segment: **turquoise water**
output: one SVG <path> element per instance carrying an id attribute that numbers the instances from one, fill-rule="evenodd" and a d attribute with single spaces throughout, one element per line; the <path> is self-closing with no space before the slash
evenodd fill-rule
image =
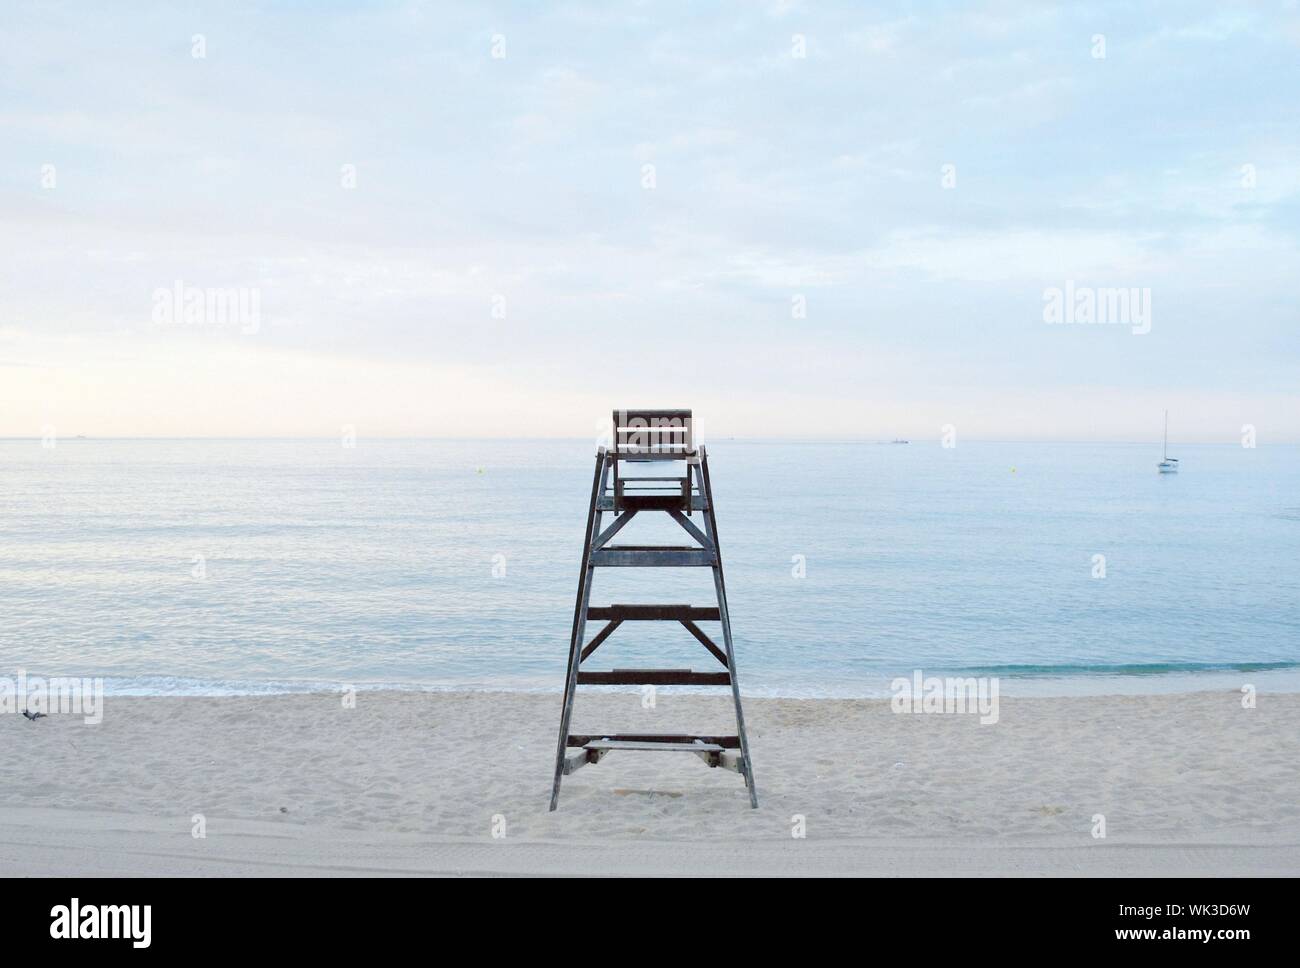
<path id="1" fill-rule="evenodd" d="M 0 674 L 96 675 L 120 692 L 266 691 L 337 684 L 558 690 L 562 681 L 594 451 L 592 441 L 363 440 L 347 450 L 336 440 L 61 440 L 50 450 L 31 440 L 0 440 Z M 1300 667 L 1300 448 L 1180 445 L 1183 473 L 1157 475 L 1158 444 L 936 443 L 762 443 L 721 440 L 709 446 L 743 689 L 754 694 L 880 695 L 894 675 L 999 674 L 1005 691 L 1155 691 L 1199 685 L 1298 688 Z M 595 602 L 711 602 L 708 569 L 599 571 Z M 625 624 L 601 649 L 602 666 L 708 667 L 707 654 L 682 630 Z M 620 541 L 680 540 L 667 519 L 632 523 Z M 1105 555 L 1106 578 L 1093 578 L 1095 554 Z M 805 556 L 806 577 L 792 576 L 795 555 Z"/>

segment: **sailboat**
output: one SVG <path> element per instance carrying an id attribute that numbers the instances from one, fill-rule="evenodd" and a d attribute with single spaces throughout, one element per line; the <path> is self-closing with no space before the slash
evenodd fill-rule
<path id="1" fill-rule="evenodd" d="M 1162 459 L 1157 465 L 1159 474 L 1178 473 L 1179 465 L 1178 459 L 1169 457 L 1167 453 L 1168 421 L 1168 413 L 1166 409 L 1164 413 L 1164 441 L 1162 451 Z"/>

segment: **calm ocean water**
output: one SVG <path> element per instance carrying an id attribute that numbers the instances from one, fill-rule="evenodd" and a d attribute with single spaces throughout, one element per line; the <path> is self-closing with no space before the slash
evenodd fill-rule
<path id="1" fill-rule="evenodd" d="M 0 674 L 105 675 L 116 692 L 245 692 L 344 684 L 557 690 L 561 687 L 594 454 L 591 441 L 360 440 L 352 450 L 333 440 L 71 440 L 46 450 L 32 440 L 0 440 Z M 1000 674 L 1004 692 L 1149 691 L 1206 686 L 1300 689 L 1300 450 L 1294 447 L 1180 446 L 1181 475 L 1157 475 L 1158 444 L 911 443 L 760 443 L 721 440 L 709 447 L 743 688 L 754 695 L 881 695 L 895 674 Z M 712 602 L 708 569 L 610 569 L 597 573 L 595 602 Z M 626 625 L 602 648 L 603 666 L 707 667 L 707 654 L 682 629 Z M 637 520 L 622 541 L 676 539 L 680 531 Z M 1095 554 L 1105 555 L 1106 578 L 1093 578 Z M 792 576 L 795 555 L 805 556 L 806 577 Z"/>

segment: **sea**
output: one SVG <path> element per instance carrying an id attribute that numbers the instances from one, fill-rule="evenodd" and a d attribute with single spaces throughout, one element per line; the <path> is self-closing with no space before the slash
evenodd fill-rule
<path id="1" fill-rule="evenodd" d="M 361 439 L 0 439 L 0 675 L 102 677 L 109 694 L 231 695 L 347 688 L 560 691 L 564 676 L 595 455 L 592 440 Z M 1300 691 L 1300 447 L 1181 444 L 1181 473 L 1158 475 L 1159 444 L 1143 443 L 765 441 L 719 439 L 708 445 L 740 683 L 748 696 L 884 697 L 897 676 L 997 677 L 1003 694 L 1068 695 L 1230 689 Z M 590 660 L 590 668 L 715 668 L 716 662 L 680 625 L 624 623 Z M 714 604 L 710 569 L 598 569 L 592 602 Z M 616 539 L 628 543 L 683 543 L 685 535 L 666 515 L 642 514 Z"/>

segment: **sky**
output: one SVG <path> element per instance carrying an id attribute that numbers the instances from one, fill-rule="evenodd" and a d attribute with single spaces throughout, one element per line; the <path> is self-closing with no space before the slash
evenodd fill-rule
<path id="1" fill-rule="evenodd" d="M 552 3 L 0 3 L 0 436 L 337 436 L 555 436 L 595 436 L 615 406 L 692 407 L 706 434 L 937 440 L 947 424 L 965 439 L 1158 440 L 1166 407 L 1175 440 L 1236 442 L 1250 423 L 1261 444 L 1300 441 L 1300 10 L 1295 3 Z M 1047 321 L 1053 291 L 1069 302 L 1062 322 Z"/>

